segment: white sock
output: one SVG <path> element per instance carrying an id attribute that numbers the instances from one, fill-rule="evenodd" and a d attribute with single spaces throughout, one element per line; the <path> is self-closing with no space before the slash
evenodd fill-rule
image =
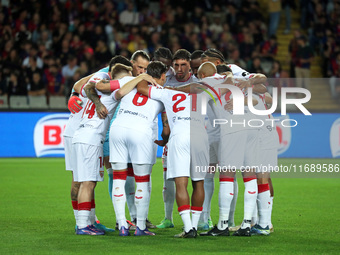
<path id="1" fill-rule="evenodd" d="M 163 171 L 164 184 L 163 189 L 163 197 L 165 214 L 165 218 L 170 219 L 168 220 L 172 221 L 173 215 L 173 208 L 175 200 L 175 185 L 174 181 L 166 180 L 166 176 L 167 172 L 165 171 Z"/>
<path id="2" fill-rule="evenodd" d="M 251 222 L 252 225 L 254 225 L 258 223 L 258 205 L 257 207 L 258 203 L 259 194 L 258 192 L 257 204 L 256 202 L 252 217 Z"/>
<path id="3" fill-rule="evenodd" d="M 149 204 L 150 206 L 150 202 L 152 190 L 152 183 L 151 174 L 150 177 L 150 181 L 148 182 L 149 190 L 149 198 L 147 210 L 146 217 L 146 219 L 148 219 L 148 215 L 150 207 Z"/>
<path id="4" fill-rule="evenodd" d="M 84 228 L 88 225 L 89 225 L 89 223 L 90 211 L 88 210 L 79 210 L 78 213 L 77 221 L 77 225 L 79 229 Z"/>
<path id="5" fill-rule="evenodd" d="M 274 197 L 271 197 L 270 210 L 270 216 L 269 214 L 270 222 L 270 226 L 268 227 L 272 228 L 273 224 L 272 226 L 272 215 L 273 205 L 273 201 Z"/>
<path id="6" fill-rule="evenodd" d="M 78 210 L 73 210 L 74 217 L 76 220 L 77 223 L 78 214 Z"/>
<path id="7" fill-rule="evenodd" d="M 203 210 L 200 219 L 203 223 L 208 223 L 208 220 L 210 215 L 211 201 L 214 191 L 214 180 L 213 176 L 209 176 L 209 178 L 205 178 L 204 183 L 204 187 L 205 197 L 203 205 Z"/>
<path id="8" fill-rule="evenodd" d="M 191 209 L 191 213 L 192 213 L 191 217 L 192 227 L 196 229 L 197 231 L 198 222 L 200 218 L 201 212 L 202 214 L 203 207 L 198 207 L 192 206 Z"/>
<path id="9" fill-rule="evenodd" d="M 73 210 L 75 219 L 77 223 L 78 214 L 78 210 Z"/>
<path id="10" fill-rule="evenodd" d="M 190 216 L 190 205 L 186 205 L 179 207 L 178 210 L 183 222 L 184 226 L 184 230 L 185 232 L 189 232 L 192 228 L 192 224 Z"/>
<path id="11" fill-rule="evenodd" d="M 90 220 L 90 225 L 93 225 L 95 221 L 95 208 L 91 208 L 89 220 Z"/>
<path id="12" fill-rule="evenodd" d="M 71 201 L 74 214 L 74 216 L 77 223 L 78 211 L 78 201 L 72 201 L 74 200 Z"/>
<path id="13" fill-rule="evenodd" d="M 134 177 L 130 176 L 127 176 L 126 180 L 125 189 L 126 195 L 126 199 L 130 215 L 131 222 L 132 221 L 137 218 L 136 217 L 137 211 L 136 213 L 135 198 L 135 182 Z"/>
<path id="14" fill-rule="evenodd" d="M 234 183 L 233 178 L 224 177 L 220 177 L 219 201 L 219 221 L 217 225 L 217 226 L 219 230 L 223 230 L 227 228 L 228 226 L 228 221 L 231 202 L 233 198 L 234 194 L 233 193 L 234 187 L 233 189 Z"/>
<path id="15" fill-rule="evenodd" d="M 119 230 L 123 225 L 125 228 L 129 228 L 126 222 L 125 211 L 126 196 L 125 191 L 125 186 L 126 180 L 124 179 L 117 179 L 114 171 L 113 178 L 112 199 L 116 217 L 116 221 L 117 221 L 119 225 Z M 122 174 L 122 175 L 126 176 L 126 173 Z"/>
<path id="16" fill-rule="evenodd" d="M 251 219 L 255 208 L 257 196 L 257 181 L 256 177 L 249 177 L 247 178 L 243 178 L 244 180 L 245 189 L 244 196 L 244 220 L 240 228 L 244 228 L 251 227 Z"/>
<path id="17" fill-rule="evenodd" d="M 234 218 L 236 207 L 237 200 L 238 196 L 238 183 L 236 177 L 234 180 L 234 195 L 231 204 L 229 213 L 228 224 L 229 227 L 234 226 L 235 226 L 235 222 Z"/>
<path id="18" fill-rule="evenodd" d="M 270 208 L 271 200 L 270 195 L 269 184 L 268 183 L 266 184 L 259 184 L 258 187 L 258 196 L 257 203 L 258 207 L 259 219 L 258 224 L 263 228 L 264 228 L 270 225 Z"/>
<path id="19" fill-rule="evenodd" d="M 146 221 L 149 205 L 149 201 L 150 195 L 149 190 L 150 192 L 149 185 L 149 181 L 143 180 L 145 181 L 137 181 L 138 176 L 135 176 L 136 180 L 136 184 L 137 186 L 135 196 L 135 201 L 137 212 L 137 227 L 139 227 L 139 229 L 144 230 L 146 227 Z M 149 180 L 149 176 L 148 175 L 147 180 Z"/>

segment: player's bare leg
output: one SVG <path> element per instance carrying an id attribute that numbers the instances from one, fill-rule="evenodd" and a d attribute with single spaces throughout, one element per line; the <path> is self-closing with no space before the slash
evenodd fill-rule
<path id="1" fill-rule="evenodd" d="M 71 193 L 70 191 L 72 205 L 76 222 L 77 222 L 78 212 L 78 196 L 80 185 L 80 183 L 79 182 L 75 182 L 73 176 L 73 171 L 72 173 L 72 178 L 71 189 Z"/>
<path id="2" fill-rule="evenodd" d="M 182 219 L 184 226 L 184 233 L 180 234 L 174 237 L 183 237 L 187 234 L 193 232 L 192 228 L 192 224 L 190 214 L 190 198 L 187 190 L 188 182 L 188 177 L 177 177 L 176 179 L 175 177 L 176 193 L 176 200 L 178 208 L 179 213 Z M 191 237 L 195 237 L 194 235 Z"/>
<path id="3" fill-rule="evenodd" d="M 128 229 L 128 225 L 126 221 L 125 212 L 126 195 L 125 191 L 125 187 L 127 175 L 127 168 L 125 168 L 121 165 L 125 165 L 127 164 L 114 163 L 112 164 L 113 170 L 113 177 L 112 200 L 115 212 L 116 218 L 117 223 L 118 221 L 119 235 L 121 236 L 125 236 L 129 235 Z M 124 168 L 123 169 L 119 169 L 119 168 Z"/>
<path id="4" fill-rule="evenodd" d="M 91 215 L 90 213 L 91 220 L 90 220 L 92 225 L 93 224 L 97 229 L 102 230 L 106 232 L 114 232 L 114 229 L 108 228 L 105 225 L 101 224 L 99 220 L 95 214 L 95 199 L 93 194 L 93 198 L 91 200 Z M 72 190 L 71 191 L 71 199 L 72 197 L 72 191 L 74 194 L 73 196 L 78 197 L 78 191 L 77 191 L 76 187 Z M 110 166 L 112 165 L 108 162 L 108 158 L 110 157 L 106 157 L 107 159 L 108 164 L 106 163 L 105 162 L 105 157 L 104 160 L 104 164 L 108 171 L 108 165 Z M 111 182 L 111 192 L 110 191 L 110 181 L 109 184 L 109 193 L 111 193 L 112 193 L 112 179 Z M 110 200 L 111 198 L 111 194 L 110 195 Z M 112 178 L 112 174 L 111 172 L 111 176 Z M 109 174 L 109 178 L 110 180 L 110 176 Z M 80 183 L 78 183 L 79 185 L 80 187 Z M 77 201 L 77 205 L 78 207 L 78 203 Z M 112 168 L 111 171 L 112 173 Z M 79 191 L 79 186 L 78 189 Z M 75 193 L 76 191 L 77 193 Z"/>
<path id="5" fill-rule="evenodd" d="M 191 198 L 191 203 L 192 223 L 192 227 L 197 230 L 198 222 L 203 209 L 203 205 L 205 196 L 204 187 L 204 180 L 200 180 L 202 181 L 192 181 L 193 191 Z"/>
<path id="6" fill-rule="evenodd" d="M 78 213 L 77 226 L 79 230 L 89 227 L 91 231 L 95 231 L 98 234 L 104 234 L 104 231 L 99 230 L 93 227 L 91 223 L 91 209 L 94 208 L 94 190 L 96 186 L 97 181 L 84 181 L 86 182 L 81 182 L 78 195 Z"/>

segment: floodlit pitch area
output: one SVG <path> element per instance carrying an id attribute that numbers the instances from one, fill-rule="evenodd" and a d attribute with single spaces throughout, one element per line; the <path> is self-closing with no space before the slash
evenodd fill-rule
<path id="1" fill-rule="evenodd" d="M 74 234 L 75 223 L 70 198 L 71 172 L 65 172 L 64 159 L 0 159 L 1 178 L 0 179 L 1 195 L 0 217 L 2 225 L 0 232 L 0 254 L 11 254 L 15 253 L 36 254 L 58 253 L 79 254 L 129 253 L 138 254 L 192 253 L 211 254 L 219 252 L 274 253 L 338 253 L 339 243 L 340 179 L 318 179 L 314 178 L 296 179 L 287 178 L 273 179 L 273 184 L 275 190 L 273 216 L 274 232 L 269 236 L 235 237 L 199 237 L 195 239 L 176 239 L 172 236 L 182 231 L 182 223 L 175 204 L 174 217 L 175 229 L 155 230 L 156 236 L 134 237 L 131 231 L 132 236 L 126 237 L 119 237 L 117 231 L 103 236 L 78 236 Z M 152 178 L 152 191 L 149 218 L 154 224 L 158 224 L 164 217 L 162 194 L 162 187 L 163 183 L 161 163 L 159 159 L 153 169 Z M 115 223 L 114 210 L 107 191 L 107 174 L 103 183 L 98 183 L 96 190 L 96 214 L 103 224 L 109 227 L 114 227 Z M 278 164 L 325 163 L 340 164 L 340 159 L 280 159 Z M 239 178 L 239 197 L 237 203 L 235 219 L 237 223 L 241 222 L 243 214 L 243 183 Z M 212 217 L 214 224 L 218 219 L 218 181 L 215 181 L 215 192 L 212 203 Z"/>

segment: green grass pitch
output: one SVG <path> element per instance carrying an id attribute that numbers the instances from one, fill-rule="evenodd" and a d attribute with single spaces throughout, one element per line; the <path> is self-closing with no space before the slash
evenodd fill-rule
<path id="1" fill-rule="evenodd" d="M 102 236 L 78 236 L 74 234 L 75 223 L 70 198 L 71 173 L 64 171 L 64 159 L 42 159 L 0 159 L 0 169 L 1 173 L 0 182 L 0 217 L 1 221 L 0 238 L 0 254 L 113 254 L 117 253 L 150 254 L 191 254 L 240 253 L 275 253 L 285 254 L 296 253 L 300 254 L 311 253 L 317 254 L 330 253 L 338 253 L 340 242 L 339 218 L 340 208 L 340 178 L 306 178 L 302 179 L 282 178 L 273 179 L 275 192 L 274 199 L 273 221 L 275 232 L 269 236 L 237 237 L 217 237 L 207 238 L 199 237 L 193 240 L 181 239 L 174 239 L 173 235 L 181 232 L 182 224 L 175 204 L 174 215 L 175 229 L 155 230 L 157 236 L 145 237 L 119 237 L 117 232 Z M 149 218 L 154 224 L 158 224 L 164 217 L 162 197 L 162 167 L 159 159 L 153 169 L 152 180 L 152 191 Z M 96 186 L 96 213 L 101 222 L 107 226 L 113 227 L 115 222 L 114 210 L 107 191 L 107 174 L 104 181 Z M 322 159 L 280 159 L 279 164 L 322 163 L 339 163 L 339 160 Z M 236 223 L 240 223 L 243 215 L 243 184 L 239 178 L 239 195 L 236 211 Z M 212 218 L 215 223 L 218 219 L 218 181 L 216 185 L 212 205 Z"/>

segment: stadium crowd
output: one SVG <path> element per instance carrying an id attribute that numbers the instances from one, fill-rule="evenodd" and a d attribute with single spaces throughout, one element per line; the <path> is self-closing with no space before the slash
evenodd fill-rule
<path id="1" fill-rule="evenodd" d="M 159 46 L 167 47 L 173 52 L 183 47 L 191 52 L 198 49 L 217 48 L 226 56 L 229 63 L 234 63 L 252 72 L 263 72 L 269 77 L 282 77 L 282 71 L 279 62 L 274 60 L 278 49 L 276 33 L 277 26 L 271 25 L 283 9 L 287 15 L 290 7 L 297 8 L 291 1 L 277 1 L 269 10 L 270 18 L 264 16 L 258 1 L 248 0 L 239 1 L 227 0 L 197 2 L 188 0 L 182 1 L 129 1 L 108 0 L 94 1 L 67 0 L 33 1 L 16 0 L 18 1 L 3 1 L 0 5 L 0 63 L 1 67 L 0 78 L 0 95 L 53 95 L 68 96 L 73 83 L 81 77 L 93 72 L 106 65 L 112 56 L 119 54 L 129 58 L 135 50 L 145 50 L 151 56 Z M 339 16 L 340 6 L 339 1 L 301 0 L 301 26 L 308 31 L 308 36 L 301 37 L 301 32 L 296 32 L 289 49 L 292 57 L 290 77 L 296 77 L 295 67 L 301 67 L 301 55 L 312 54 L 311 47 L 323 58 L 323 77 L 339 77 L 339 50 L 338 46 L 339 36 Z M 308 50 L 299 54 L 298 39 L 309 42 Z M 305 63 L 302 68 L 309 69 L 310 63 Z M 289 24 L 284 33 L 290 33 Z M 283 72 L 283 78 L 288 76 Z"/>

